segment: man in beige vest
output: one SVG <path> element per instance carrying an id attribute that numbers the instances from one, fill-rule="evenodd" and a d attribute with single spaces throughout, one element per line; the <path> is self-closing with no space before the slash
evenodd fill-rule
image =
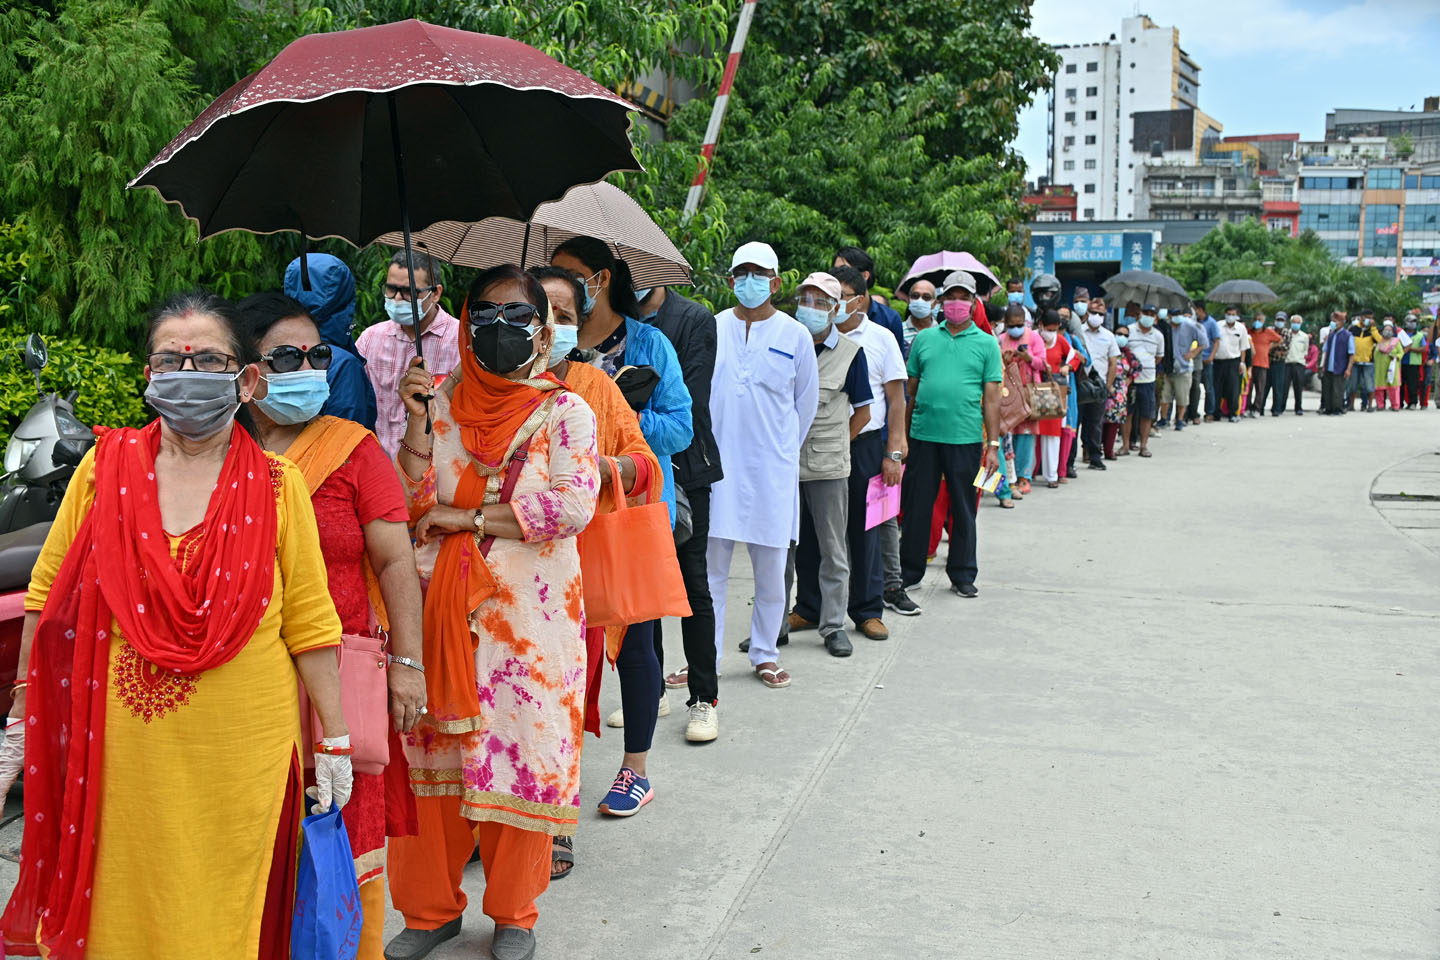
<path id="1" fill-rule="evenodd" d="M 839 281 L 830 274 L 816 272 L 805 278 L 797 292 L 796 319 L 806 326 L 815 343 L 819 383 L 818 410 L 800 450 L 800 537 L 787 568 L 787 597 L 790 580 L 796 582 L 796 600 L 786 626 L 792 630 L 818 628 L 828 652 L 837 657 L 850 656 L 853 647 L 844 630 L 849 593 L 848 519 L 851 442 L 869 422 L 873 399 L 865 352 L 857 342 L 840 334 L 835 324 L 843 298 Z"/>

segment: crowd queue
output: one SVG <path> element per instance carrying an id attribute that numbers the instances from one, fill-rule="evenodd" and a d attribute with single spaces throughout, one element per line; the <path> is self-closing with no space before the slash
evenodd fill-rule
<path id="1" fill-rule="evenodd" d="M 599 733 L 598 690 L 607 660 L 618 678 L 621 706 L 606 722 L 624 730 L 618 773 L 598 811 L 632 817 L 656 796 L 645 763 L 670 689 L 686 691 L 688 742 L 719 737 L 717 663 L 726 643 L 727 580 L 740 547 L 754 570 L 754 605 L 739 647 L 766 688 L 790 686 L 779 649 L 809 630 L 833 657 L 851 657 L 855 638 L 887 640 L 886 614 L 921 615 L 911 595 L 948 529 L 947 577 L 955 596 L 977 596 L 977 485 L 1010 509 L 1039 483 L 1054 488 L 1121 456 L 1149 457 L 1160 428 L 1284 411 L 1319 371 L 1328 413 L 1426 404 L 1436 344 L 1417 318 L 1336 317 L 1313 339 L 1300 317 L 1210 318 L 1200 304 L 1176 314 L 1132 304 L 1121 322 L 1099 296 L 1060 307 L 1048 287 L 1033 314 L 1013 281 L 1003 309 L 987 309 L 969 272 L 902 285 L 894 309 L 873 293 L 875 264 L 855 247 L 805 277 L 780 310 L 781 261 L 766 242 L 744 243 L 729 263 L 735 305 L 716 314 L 670 288 L 638 289 L 607 243 L 581 236 L 560 245 L 547 267 L 487 269 L 447 314 L 443 266 L 423 254 L 395 256 L 383 277 L 386 318 L 353 338 L 356 280 L 342 260 L 317 253 L 290 265 L 281 290 L 233 303 L 206 293 L 178 294 L 152 315 L 145 344 L 151 425 L 104 431 L 77 471 L 33 576 L 5 755 L 11 783 L 25 757 L 26 818 L 21 877 L 3 918 L 7 949 L 18 955 L 119 958 L 286 957 L 299 822 L 308 808 L 342 807 L 364 911 L 359 957 L 417 960 L 460 931 L 465 863 L 481 860 L 496 960 L 533 957 L 539 895 L 575 867 L 583 732 Z M 674 533 L 633 547 L 677 567 L 690 613 L 679 621 L 684 664 L 666 674 L 660 620 L 599 627 L 587 623 L 581 535 L 597 514 L 662 501 Z M 389 715 L 378 762 L 362 760 L 359 741 L 387 719 L 346 715 L 335 648 L 355 637 L 385 638 Z M 385 944 L 383 876 L 406 927 Z M 302 735 L 296 676 L 314 726 Z M 1015 394 L 1034 402 L 1018 416 Z"/>

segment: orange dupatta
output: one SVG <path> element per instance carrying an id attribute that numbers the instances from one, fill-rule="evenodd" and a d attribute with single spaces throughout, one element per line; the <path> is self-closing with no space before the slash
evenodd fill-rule
<path id="1" fill-rule="evenodd" d="M 472 459 L 458 480 L 452 506 L 472 510 L 498 500 L 500 487 L 513 455 L 542 426 L 554 404 L 553 391 L 567 389 L 566 384 L 547 372 L 534 375 L 537 365 L 543 370 L 547 357 L 536 357 L 529 377 L 511 381 L 483 369 L 471 348 L 468 302 L 460 316 L 460 376 L 452 391 L 450 407 L 462 444 Z M 424 657 L 431 722 L 440 732 L 461 733 L 478 729 L 480 708 L 474 658 L 479 639 L 470 628 L 469 615 L 496 592 L 497 586 L 486 561 L 490 537 L 483 548 L 469 530 L 444 535 L 426 596 L 424 611 Z"/>
<path id="2" fill-rule="evenodd" d="M 356 422 L 333 416 L 326 415 L 313 420 L 292 443 L 284 455 L 300 469 L 308 490 L 312 497 L 329 476 L 344 464 L 354 450 L 365 437 L 374 435 L 368 429 Z M 388 633 L 389 621 L 377 578 L 367 554 L 363 559 L 363 568 L 370 603 L 380 627 Z"/>

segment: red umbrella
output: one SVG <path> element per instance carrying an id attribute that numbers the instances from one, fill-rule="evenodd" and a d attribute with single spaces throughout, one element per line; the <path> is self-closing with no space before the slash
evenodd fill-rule
<path id="1" fill-rule="evenodd" d="M 288 45 L 271 63 L 227 90 L 145 167 L 129 186 L 155 188 L 165 200 L 179 204 L 204 237 L 235 229 L 259 233 L 298 231 L 307 237 L 338 237 L 361 247 L 390 231 L 401 230 L 409 251 L 411 229 L 444 220 L 478 221 L 496 215 L 527 221 L 538 205 L 562 197 L 571 186 L 599 181 L 615 170 L 639 170 L 628 135 L 632 105 L 588 78 L 516 40 L 408 21 L 361 29 L 306 36 Z"/>

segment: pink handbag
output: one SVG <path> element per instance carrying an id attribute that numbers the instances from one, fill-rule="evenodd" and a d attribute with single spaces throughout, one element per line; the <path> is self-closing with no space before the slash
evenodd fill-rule
<path id="1" fill-rule="evenodd" d="M 386 639 L 361 635 L 343 634 L 337 651 L 343 715 L 351 738 L 352 765 L 356 773 L 381 774 L 389 761 L 388 659 L 385 650 Z M 302 682 L 299 693 L 299 702 L 304 764 L 307 769 L 314 767 L 314 745 L 320 741 L 313 732 L 323 729 L 317 713 L 312 708 Z"/>

